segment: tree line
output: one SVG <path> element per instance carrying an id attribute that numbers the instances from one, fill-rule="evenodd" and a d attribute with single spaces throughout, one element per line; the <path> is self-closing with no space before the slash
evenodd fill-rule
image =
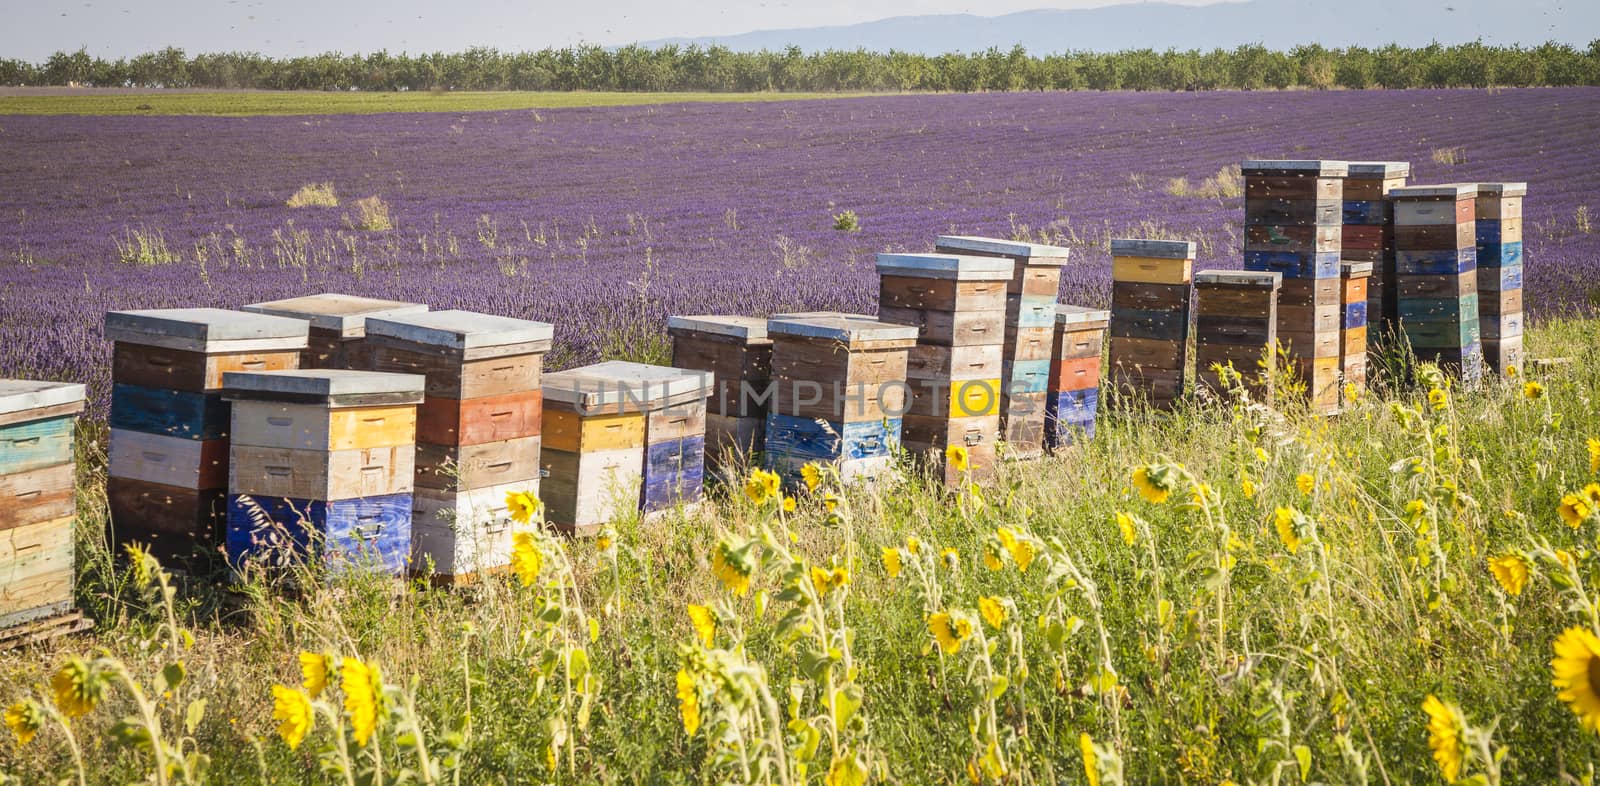
<path id="1" fill-rule="evenodd" d="M 244 51 L 190 55 L 175 47 L 114 61 L 78 52 L 57 52 L 41 64 L 0 58 L 0 86 L 73 85 L 108 87 L 402 91 L 410 90 L 677 91 L 734 92 L 769 91 L 914 91 L 1135 90 L 1451 88 L 1456 87 L 1600 85 L 1600 42 L 1598 38 L 1584 50 L 1554 42 L 1528 47 L 1481 44 L 1329 48 L 1306 44 L 1283 52 L 1251 44 L 1232 49 L 1098 52 L 1031 55 L 1021 47 L 936 55 L 858 50 L 737 52 L 721 46 L 584 46 L 516 52 L 477 47 L 459 53 L 393 54 L 386 51 L 279 58 Z"/>

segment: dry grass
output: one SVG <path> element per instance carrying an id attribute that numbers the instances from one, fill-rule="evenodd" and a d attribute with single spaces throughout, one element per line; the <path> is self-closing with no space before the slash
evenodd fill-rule
<path id="1" fill-rule="evenodd" d="M 1436 163 L 1447 166 L 1453 166 L 1467 162 L 1464 146 L 1452 146 L 1443 148 L 1436 148 L 1431 151 L 1431 158 Z"/>
<path id="2" fill-rule="evenodd" d="M 388 205 L 375 195 L 357 200 L 354 204 L 355 214 L 347 219 L 353 228 L 368 231 L 386 231 L 393 228 L 393 223 Z"/>
<path id="3" fill-rule="evenodd" d="M 286 205 L 291 208 L 316 207 L 336 207 L 340 204 L 333 185 L 330 181 L 304 185 L 287 200 Z"/>

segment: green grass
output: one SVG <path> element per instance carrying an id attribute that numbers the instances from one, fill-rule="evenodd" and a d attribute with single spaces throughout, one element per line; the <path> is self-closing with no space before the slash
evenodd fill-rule
<path id="1" fill-rule="evenodd" d="M 1548 394 L 1532 401 L 1510 382 L 1456 393 L 1436 411 L 1420 390 L 1378 393 L 1333 419 L 1245 406 L 1189 407 L 1171 415 L 1103 416 L 1096 441 L 1043 461 L 1013 464 L 982 486 L 983 505 L 906 476 L 848 494 L 832 524 L 812 498 L 787 517 L 721 490 L 712 506 L 652 523 L 618 521 L 615 552 L 601 552 L 592 539 L 546 543 L 545 578 L 570 559 L 570 590 L 497 579 L 462 589 L 392 588 L 381 581 L 350 579 L 292 594 L 253 583 L 230 603 L 207 575 L 181 580 L 175 616 L 198 640 L 179 654 L 189 677 L 155 710 L 171 743 L 192 699 L 207 703 L 183 750 L 209 755 L 211 783 L 344 783 L 343 777 L 314 774 L 319 749 L 333 756 L 339 692 L 296 753 L 275 738 L 270 684 L 299 685 L 296 652 L 325 652 L 381 662 L 398 710 L 377 734 L 387 777 L 419 763 L 400 724 L 416 717 L 436 761 L 460 748 L 461 784 L 763 782 L 764 737 L 794 757 L 810 728 L 821 732 L 805 783 L 819 784 L 835 752 L 847 751 L 888 783 L 965 784 L 993 738 L 1014 783 L 1084 784 L 1079 734 L 1121 759 L 1125 784 L 1298 784 L 1303 760 L 1311 783 L 1437 784 L 1420 705 L 1432 693 L 1460 706 L 1474 732 L 1491 728 L 1505 784 L 1587 779 L 1600 759 L 1600 738 L 1582 729 L 1551 688 L 1550 643 L 1564 628 L 1592 624 L 1543 559 L 1519 597 L 1505 595 L 1487 570 L 1485 558 L 1546 543 L 1577 554 L 1577 576 L 1592 598 L 1600 585 L 1595 521 L 1570 529 L 1555 513 L 1562 494 L 1594 481 L 1584 439 L 1600 435 L 1600 354 L 1593 320 L 1546 323 L 1528 335 L 1530 355 L 1573 360 L 1533 372 Z M 95 634 L 0 656 L 0 702 L 31 695 L 70 655 L 107 651 L 148 687 L 172 655 L 159 603 L 131 588 L 127 571 L 107 571 L 100 472 L 92 456 L 83 463 L 80 604 L 101 622 Z M 152 756 L 107 731 L 136 708 L 124 687 L 113 687 L 101 707 L 72 723 L 91 784 L 127 783 L 145 778 Z M 0 740 L 0 766 L 26 783 L 52 782 L 75 771 L 63 731 L 50 725 L 21 750 Z M 1141 500 L 1129 479 L 1135 465 L 1178 461 L 1217 495 L 1205 508 L 1185 510 L 1186 488 L 1162 505 Z M 747 597 L 731 596 L 712 571 L 718 541 L 759 539 L 771 532 Z M 939 655 L 924 619 L 940 609 L 968 615 L 976 629 L 955 655 Z M 690 738 L 681 724 L 674 675 L 687 663 L 701 686 L 702 728 Z M 818 599 L 786 550 L 809 565 L 848 568 L 851 583 Z M 685 604 L 707 604 L 721 615 L 711 652 L 695 644 Z M 821 697 L 828 685 L 861 708 L 833 734 Z M 1294 507 L 1306 516 L 1292 553 L 1273 524 L 1277 507 Z M 1039 553 L 1025 573 L 996 535 L 1005 526 Z M 977 619 L 980 597 L 1013 604 L 1001 631 Z M 563 666 L 580 647 L 597 682 L 569 683 Z M 891 579 L 880 561 L 883 547 L 900 547 L 905 570 Z M 1130 547 L 1114 521 L 1117 510 L 1137 517 Z M 959 552 L 959 570 L 940 566 L 943 547 Z M 545 769 L 552 739 L 574 743 L 557 747 L 557 770 Z M 1296 487 L 1302 472 L 1316 482 L 1309 496 Z M 1418 517 L 1406 513 L 1412 499 L 1430 503 Z M 999 571 L 983 566 L 986 549 L 1001 559 Z M 1247 498 L 1241 472 L 1258 488 Z"/>
<path id="2" fill-rule="evenodd" d="M 334 92 L 286 91 L 137 93 L 101 93 L 86 91 L 80 94 L 52 95 L 0 95 L 0 115 L 200 115 L 229 116 L 386 113 L 395 112 L 459 112 L 581 107 L 644 105 L 690 102 L 757 102 L 852 97 L 864 94 L 840 93 L 692 93 L 556 92 Z"/>

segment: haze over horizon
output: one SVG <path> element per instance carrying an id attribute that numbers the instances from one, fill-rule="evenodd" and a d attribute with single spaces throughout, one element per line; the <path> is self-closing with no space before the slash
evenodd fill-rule
<path id="1" fill-rule="evenodd" d="M 1513 8 L 1500 0 L 1318 0 L 992 0 L 978 5 L 966 0 L 888 0 L 865 5 L 846 0 L 737 2 L 730 0 L 615 0 L 600 5 L 506 0 L 456 0 L 446 12 L 426 0 L 404 0 L 327 3 L 302 0 L 41 0 L 10 9 L 8 26 L 0 30 L 0 57 L 41 62 L 54 52 L 87 49 L 92 56 L 127 57 L 172 46 L 190 52 L 250 51 L 280 57 L 336 52 L 456 52 L 478 45 L 511 51 L 592 44 L 719 42 L 736 49 L 781 48 L 791 42 L 806 48 L 896 48 L 933 52 L 1023 44 L 1036 53 L 1074 48 L 1113 49 L 1131 46 L 1230 47 L 1285 31 L 1282 47 L 1308 42 L 1324 29 L 1331 38 L 1353 38 L 1372 45 L 1426 43 L 1433 19 L 1440 42 L 1535 43 L 1554 39 L 1582 46 L 1600 35 L 1600 12 L 1560 0 L 1527 0 Z M 1324 28 L 1312 18 L 1327 16 L 1340 29 Z"/>

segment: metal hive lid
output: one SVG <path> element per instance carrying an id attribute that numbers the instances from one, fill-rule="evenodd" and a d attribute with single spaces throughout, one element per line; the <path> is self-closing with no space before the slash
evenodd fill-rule
<path id="1" fill-rule="evenodd" d="M 313 328 L 334 331 L 348 337 L 358 337 L 365 334 L 366 320 L 371 317 L 379 317 L 427 312 L 430 308 L 424 304 L 331 293 L 323 293 L 307 296 L 250 304 L 242 307 L 244 311 L 307 320 Z"/>

